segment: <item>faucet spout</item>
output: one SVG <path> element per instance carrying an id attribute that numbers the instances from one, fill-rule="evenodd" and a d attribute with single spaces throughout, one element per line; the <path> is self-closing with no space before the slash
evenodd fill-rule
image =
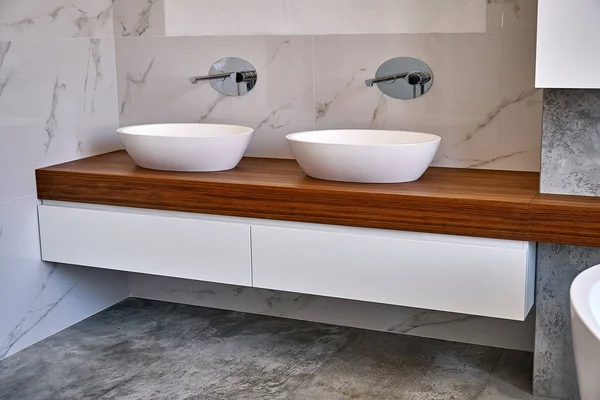
<path id="1" fill-rule="evenodd" d="M 227 78 L 231 77 L 232 73 L 219 73 L 215 74 L 202 76 L 196 76 L 189 79 L 192 84 L 196 84 L 202 81 L 223 80 Z"/>
<path id="2" fill-rule="evenodd" d="M 396 80 L 401 79 L 405 79 L 410 73 L 407 72 L 403 73 L 393 74 L 381 77 L 366 80 L 365 83 L 368 87 L 372 87 L 374 84 L 379 83 L 394 83 Z"/>

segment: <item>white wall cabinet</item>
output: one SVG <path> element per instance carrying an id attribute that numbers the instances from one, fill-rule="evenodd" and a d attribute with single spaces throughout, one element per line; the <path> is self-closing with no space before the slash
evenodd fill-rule
<path id="1" fill-rule="evenodd" d="M 536 67 L 536 87 L 545 88 L 600 88 L 600 0 L 540 0 L 538 6 L 537 56 Z"/>
<path id="2" fill-rule="evenodd" d="M 204 215 L 174 212 L 54 202 L 46 202 L 39 209 L 42 255 L 44 260 L 79 265 L 285 291 L 516 320 L 524 320 L 533 305 L 535 274 L 535 244 L 527 242 L 384 230 Z"/>

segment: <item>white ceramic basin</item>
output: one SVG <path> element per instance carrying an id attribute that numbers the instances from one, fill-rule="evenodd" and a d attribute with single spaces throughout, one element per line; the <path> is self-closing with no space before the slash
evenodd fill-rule
<path id="1" fill-rule="evenodd" d="M 197 124 L 156 124 L 124 127 L 117 130 L 121 141 L 130 156 L 141 167 L 151 169 L 173 171 L 198 172 L 220 171 L 229 170 L 235 168 L 243 156 L 249 144 L 254 129 L 248 127 L 229 125 Z"/>
<path id="2" fill-rule="evenodd" d="M 398 131 L 366 130 L 331 130 L 305 132 L 288 135 L 287 139 L 292 151 L 300 166 L 309 176 L 320 179 L 336 181 L 368 183 L 397 183 L 414 181 L 420 178 L 432 162 L 441 141 L 440 137 L 432 134 Z"/>

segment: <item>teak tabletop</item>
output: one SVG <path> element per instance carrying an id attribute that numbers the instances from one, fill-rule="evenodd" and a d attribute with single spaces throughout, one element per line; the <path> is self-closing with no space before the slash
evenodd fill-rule
<path id="1" fill-rule="evenodd" d="M 538 195 L 539 173 L 443 168 L 430 168 L 419 181 L 402 184 L 360 184 L 323 181 L 309 178 L 293 160 L 245 158 L 236 169 L 223 172 L 203 173 L 163 172 L 138 168 L 125 151 L 120 151 L 36 170 L 38 197 L 42 199 L 256 218 L 435 233 L 585 245 L 600 245 L 600 199 L 565 196 Z"/>

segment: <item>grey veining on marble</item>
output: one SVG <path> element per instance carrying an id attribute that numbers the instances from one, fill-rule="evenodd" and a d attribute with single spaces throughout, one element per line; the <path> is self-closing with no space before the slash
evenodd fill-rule
<path id="1" fill-rule="evenodd" d="M 452 148 L 456 148 L 473 139 L 495 120 L 507 107 L 525 101 L 530 98 L 539 93 L 542 90 L 534 88 L 525 92 L 521 92 L 509 99 L 505 98 L 501 99 L 500 103 L 496 106 L 480 121 L 477 124 L 472 131 L 468 132 L 463 139 L 453 144 Z"/>
<path id="2" fill-rule="evenodd" d="M 57 76 L 56 80 L 52 94 L 52 99 L 50 113 L 46 121 L 45 130 L 48 136 L 47 141 L 44 145 L 45 145 L 47 153 L 59 127 L 56 115 L 57 108 L 59 104 L 60 98 L 62 92 L 66 91 L 67 85 L 61 82 L 59 76 Z"/>
<path id="3" fill-rule="evenodd" d="M 544 93 L 542 152 L 541 191 L 545 193 L 590 196 L 600 196 L 600 90 L 547 89 Z"/>
<path id="4" fill-rule="evenodd" d="M 47 0 L 43 1 L 19 0 L 3 0 L 0 4 L 0 41 L 13 40 L 26 40 L 101 37 L 112 37 L 113 23 L 113 9 L 112 0 Z"/>
<path id="5" fill-rule="evenodd" d="M 43 306 L 43 307 L 31 310 L 24 316 L 19 321 L 8 334 L 3 343 L 0 344 L 0 359 L 4 358 L 22 338 L 34 329 L 50 315 L 73 290 L 80 282 L 75 282 L 63 293 L 55 300 L 50 303 Z M 34 302 L 44 295 L 44 293 L 57 267 L 56 265 L 52 265 L 49 269 L 46 277 L 37 294 L 32 301 Z M 35 314 L 34 319 L 30 318 Z"/>
<path id="6" fill-rule="evenodd" d="M 316 104 L 316 118 L 317 120 L 326 116 L 328 110 L 332 103 L 338 99 L 339 97 L 343 95 L 345 91 L 355 84 L 359 75 L 364 73 L 368 70 L 365 68 L 360 68 L 352 73 L 352 75 L 348 81 L 343 85 L 341 89 L 336 92 L 331 98 L 327 100 Z"/>
<path id="7" fill-rule="evenodd" d="M 361 400 L 384 399 L 436 400 L 499 400 L 536 399 L 530 394 L 531 376 L 531 354 L 486 347 L 395 335 L 313 323 L 137 299 L 129 299 L 0 362 L 0 396 L 3 400 L 30 399 L 176 399 L 293 399 Z"/>
<path id="8" fill-rule="evenodd" d="M 84 97 L 83 112 L 89 112 L 94 113 L 96 109 L 95 104 L 97 90 L 100 82 L 103 78 L 103 74 L 101 68 L 102 57 L 101 48 L 101 40 L 95 38 L 90 40 L 86 70 L 84 89 Z"/>
<path id="9" fill-rule="evenodd" d="M 45 313 L 29 326 L 25 326 L 27 319 L 27 315 L 21 318 L 18 322 L 8 333 L 0 345 L 0 359 L 4 358 L 18 341 L 29 331 L 33 329 L 37 324 L 40 321 L 49 314 Z M 47 274 L 39 290 L 34 299 L 35 300 L 39 298 L 43 293 L 56 269 L 56 265 L 54 265 L 47 270 Z M 51 312 L 52 306 L 48 307 Z M 58 302 L 54 303 L 58 305 Z"/>
<path id="10" fill-rule="evenodd" d="M 148 75 L 152 69 L 155 59 L 153 58 L 148 64 L 147 68 L 143 72 L 136 74 L 129 72 L 127 73 L 125 81 L 125 91 L 121 103 L 120 108 L 120 115 L 123 115 L 128 109 L 131 104 L 132 100 L 132 96 L 131 92 L 133 87 L 138 87 L 143 86 L 146 82 Z"/>
<path id="11" fill-rule="evenodd" d="M 533 351 L 535 312 L 530 313 L 525 322 L 514 321 L 380 304 L 254 288 L 243 287 L 139 274 L 130 274 L 130 288 L 132 296 L 136 297 L 244 312 L 340 325 L 386 332 L 457 341 L 520 350 Z"/>
<path id="12" fill-rule="evenodd" d="M 115 37 L 165 36 L 165 0 L 113 0 L 114 30 Z"/>
<path id="13" fill-rule="evenodd" d="M 13 42 L 0 42 L 0 98 L 2 95 L 4 90 L 8 84 L 10 80 L 11 75 L 10 71 L 5 73 L 2 69 L 7 55 Z"/>
<path id="14" fill-rule="evenodd" d="M 536 394 L 571 400 L 578 398 L 577 384 L 572 344 L 572 336 L 570 316 L 570 303 L 569 292 L 571 283 L 578 274 L 588 268 L 600 263 L 600 248 L 585 247 L 545 244 L 539 243 L 538 248 L 538 261 L 536 302 L 537 312 L 534 381 L 534 390 Z"/>

